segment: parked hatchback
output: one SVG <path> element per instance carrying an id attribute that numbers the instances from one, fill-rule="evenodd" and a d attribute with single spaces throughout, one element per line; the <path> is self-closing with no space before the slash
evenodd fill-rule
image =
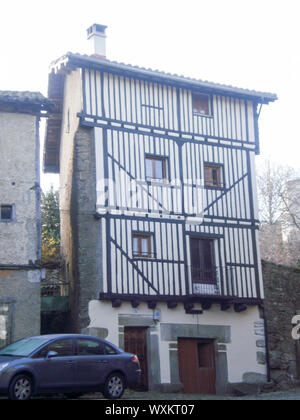
<path id="1" fill-rule="evenodd" d="M 92 336 L 71 334 L 65 335 L 57 334 L 32 337 L 18 341 L 0 350 L 0 395 L 8 395 L 9 399 L 20 400 L 27 400 L 38 394 L 63 393 L 70 397 L 77 397 L 87 392 L 96 391 L 101 391 L 106 398 L 117 399 L 121 397 L 126 388 L 134 388 L 139 385 L 141 372 L 137 356 L 123 351 L 107 341 Z"/>

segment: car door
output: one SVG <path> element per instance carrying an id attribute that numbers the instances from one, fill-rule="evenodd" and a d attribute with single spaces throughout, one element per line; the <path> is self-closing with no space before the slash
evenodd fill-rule
<path id="1" fill-rule="evenodd" d="M 38 387 L 41 389 L 45 389 L 49 390 L 73 388 L 77 384 L 76 372 L 76 363 L 74 359 L 74 340 L 70 337 L 65 339 L 58 339 L 43 348 L 35 358 L 34 365 L 34 369 L 36 373 L 38 382 Z M 56 353 L 56 355 L 48 358 L 46 356 L 50 351 Z"/>
<path id="2" fill-rule="evenodd" d="M 111 360 L 105 349 L 103 341 L 86 338 L 78 338 L 77 341 L 76 362 L 77 366 L 77 377 L 78 385 L 83 386 L 94 387 L 104 383 L 109 373 L 112 369 Z"/>

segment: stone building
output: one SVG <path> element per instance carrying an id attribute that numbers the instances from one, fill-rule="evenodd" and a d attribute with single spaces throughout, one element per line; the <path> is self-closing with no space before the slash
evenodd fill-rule
<path id="1" fill-rule="evenodd" d="M 42 113 L 49 108 L 49 101 L 39 93 L 25 92 L 0 91 L 0 348 L 8 343 L 40 332 L 40 288 L 41 270 L 40 266 L 41 252 L 40 180 L 40 157 L 39 124 Z"/>

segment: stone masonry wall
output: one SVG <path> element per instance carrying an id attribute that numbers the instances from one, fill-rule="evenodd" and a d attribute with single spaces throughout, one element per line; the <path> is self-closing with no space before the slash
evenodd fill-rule
<path id="1" fill-rule="evenodd" d="M 0 222 L 0 241 L 2 245 L 0 251 L 0 264 L 29 264 L 29 261 L 35 262 L 41 258 L 41 234 L 40 230 L 41 220 L 40 210 L 39 169 L 39 152 L 38 129 L 38 118 L 34 115 L 0 112 L 0 149 L 1 153 L 0 164 L 0 204 L 13 205 L 15 214 L 12 222 Z"/>
<path id="2" fill-rule="evenodd" d="M 75 138 L 75 142 L 73 190 L 74 195 L 73 200 L 74 205 L 72 209 L 73 216 L 72 221 L 72 227 L 75 240 L 74 244 L 76 250 L 76 273 L 75 284 L 77 300 L 76 310 L 77 314 L 76 328 L 78 332 L 84 332 L 90 322 L 88 311 L 89 302 L 94 299 L 98 299 L 101 288 L 101 275 L 102 271 L 100 265 L 102 258 L 101 254 L 102 250 L 101 245 L 101 224 L 99 220 L 95 218 L 96 206 L 96 181 L 95 158 L 95 142 L 93 129 L 84 129 L 80 128 L 77 132 Z"/>
<path id="3" fill-rule="evenodd" d="M 291 322 L 293 317 L 300 309 L 300 269 L 286 267 L 277 265 L 270 263 L 262 262 L 265 293 L 265 303 L 264 301 L 267 330 L 270 377 L 278 389 L 286 388 L 292 385 L 299 377 L 298 342 L 293 339 L 291 334 L 293 326 Z"/>
<path id="4" fill-rule="evenodd" d="M 40 151 L 39 140 L 39 117 L 34 114 L 2 111 L 1 107 L 0 114 L 0 204 L 9 205 L 13 207 L 13 217 L 10 221 L 0 220 L 0 346 L 31 335 L 36 335 L 40 333 L 40 285 L 41 271 L 35 267 L 40 262 L 41 254 L 41 231 L 39 155 Z"/>
<path id="5" fill-rule="evenodd" d="M 0 270 L 0 346 L 29 336 L 38 335 L 40 332 L 40 309 L 41 305 L 40 290 L 40 270 Z"/>
<path id="6" fill-rule="evenodd" d="M 101 268 L 99 264 L 101 260 L 101 242 L 100 221 L 95 218 L 96 204 L 95 140 L 93 128 L 83 128 L 79 126 L 79 119 L 76 114 L 82 110 L 82 82 L 80 70 L 76 70 L 66 77 L 64 93 L 64 111 L 62 125 L 62 132 L 60 156 L 60 196 L 61 218 L 61 248 L 62 256 L 66 269 L 66 280 L 69 284 L 71 319 L 70 332 L 83 332 L 89 324 L 88 308 L 90 300 L 98 299 L 101 285 Z"/>
<path id="7" fill-rule="evenodd" d="M 69 284 L 71 319 L 71 332 L 83 332 L 88 326 L 90 322 L 88 311 L 89 302 L 94 299 L 98 299 L 101 286 L 101 268 L 99 265 L 101 261 L 101 240 L 100 221 L 95 218 L 96 206 L 95 142 L 93 129 L 87 129 L 79 128 L 75 134 L 73 140 L 74 144 L 73 153 L 73 164 L 71 174 L 72 190 L 70 198 L 70 209 L 66 211 L 66 201 L 62 203 L 63 212 L 62 216 L 63 226 L 63 256 L 66 266 L 67 280 Z"/>

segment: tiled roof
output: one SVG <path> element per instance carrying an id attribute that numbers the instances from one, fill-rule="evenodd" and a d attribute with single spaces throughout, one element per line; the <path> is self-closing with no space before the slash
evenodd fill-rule
<path id="1" fill-rule="evenodd" d="M 40 93 L 39 92 L 19 91 L 0 91 L 0 103 L 12 104 L 16 104 L 16 103 L 24 105 L 33 106 L 38 106 L 41 108 L 47 109 L 51 107 L 51 102 Z"/>
<path id="2" fill-rule="evenodd" d="M 68 52 L 66 55 L 55 61 L 51 65 L 52 68 L 59 68 L 60 65 L 65 65 L 69 63 L 77 65 L 91 65 L 109 69 L 116 70 L 157 79 L 163 79 L 171 82 L 180 83 L 185 85 L 217 91 L 225 93 L 238 95 L 255 98 L 259 101 L 268 103 L 278 99 L 276 94 L 234 87 L 229 85 L 222 84 L 191 78 L 181 75 L 166 73 L 162 71 L 149 69 L 108 60 L 103 58 Z"/>

